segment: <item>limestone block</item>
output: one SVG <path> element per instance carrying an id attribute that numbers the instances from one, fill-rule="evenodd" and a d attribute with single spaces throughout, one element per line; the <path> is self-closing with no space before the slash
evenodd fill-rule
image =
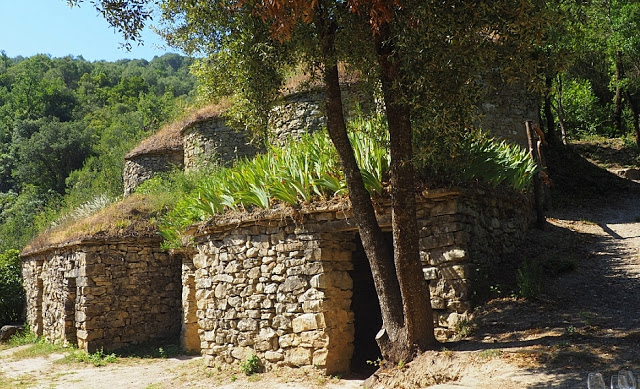
<path id="1" fill-rule="evenodd" d="M 468 265 L 452 265 L 454 266 L 440 267 L 439 271 L 443 279 L 467 279 L 471 278 L 471 267 Z"/>
<path id="2" fill-rule="evenodd" d="M 446 301 L 442 298 L 438 296 L 433 296 L 432 294 L 431 299 L 431 305 L 433 309 L 441 310 L 446 309 Z"/>
<path id="3" fill-rule="evenodd" d="M 308 300 L 303 302 L 302 306 L 303 312 L 308 313 L 314 313 L 323 312 L 324 310 L 324 301 L 322 300 Z"/>
<path id="4" fill-rule="evenodd" d="M 351 289 L 353 286 L 353 282 L 351 278 L 347 272 L 336 271 L 334 272 L 322 273 L 312 277 L 310 283 L 313 288 L 322 289 L 335 288 L 347 290 Z"/>
<path id="5" fill-rule="evenodd" d="M 236 359 L 244 361 L 245 360 L 253 354 L 253 350 L 250 349 L 252 348 L 244 347 L 234 347 L 231 351 L 231 356 Z"/>
<path id="6" fill-rule="evenodd" d="M 314 366 L 323 367 L 327 365 L 328 350 L 325 348 L 321 348 L 323 349 L 315 350 L 312 357 L 312 362 Z"/>
<path id="7" fill-rule="evenodd" d="M 230 274 L 236 273 L 240 271 L 242 269 L 242 265 L 236 261 L 232 261 L 228 263 L 224 269 L 224 272 Z"/>
<path id="8" fill-rule="evenodd" d="M 292 349 L 287 350 L 285 358 L 286 362 L 294 366 L 303 366 L 311 364 L 312 356 L 312 349 L 308 348 L 297 347 Z"/>
<path id="9" fill-rule="evenodd" d="M 324 315 L 320 313 L 306 313 L 296 317 L 292 321 L 292 327 L 294 333 L 300 333 L 300 332 L 313 330 L 324 327 Z"/>
<path id="10" fill-rule="evenodd" d="M 446 233 L 442 234 L 435 234 L 425 237 L 420 238 L 419 246 L 421 250 L 428 250 L 451 246 L 455 243 L 455 233 Z"/>
<path id="11" fill-rule="evenodd" d="M 462 313 L 466 312 L 470 312 L 472 309 L 472 305 L 470 301 L 456 300 L 451 300 L 447 302 L 447 309 L 453 312 Z"/>
<path id="12" fill-rule="evenodd" d="M 270 283 L 265 286 L 264 291 L 265 294 L 273 294 L 277 292 L 278 288 L 278 284 L 276 283 Z"/>
<path id="13" fill-rule="evenodd" d="M 438 269 L 435 267 L 429 267 L 427 268 L 423 268 L 423 271 L 425 280 L 434 280 L 439 278 L 438 275 Z"/>
<path id="14" fill-rule="evenodd" d="M 247 272 L 247 277 L 250 279 L 256 279 L 260 276 L 261 272 L 260 268 L 256 267 L 254 268 L 253 268 Z"/>
<path id="15" fill-rule="evenodd" d="M 238 322 L 237 327 L 239 331 L 254 331 L 258 329 L 258 323 L 255 319 L 249 318 L 243 318 Z"/>
<path id="16" fill-rule="evenodd" d="M 292 277 L 287 277 L 283 284 L 279 285 L 278 292 L 285 292 L 283 293 L 292 292 L 298 290 L 306 289 L 308 285 L 307 280 L 301 277 L 297 276 L 290 276 Z"/>
<path id="17" fill-rule="evenodd" d="M 447 201 L 440 201 L 436 202 L 433 208 L 431 208 L 431 216 L 451 215 L 456 213 L 457 209 L 456 202 L 452 200 Z"/>
<path id="18" fill-rule="evenodd" d="M 272 320 L 272 324 L 274 328 L 280 329 L 284 330 L 292 328 L 292 321 L 287 317 L 283 315 L 276 315 Z"/>
<path id="19" fill-rule="evenodd" d="M 300 342 L 300 338 L 293 334 L 283 334 L 278 337 L 278 343 L 281 348 L 288 348 L 293 346 L 294 347 L 298 345 Z"/>
<path id="20" fill-rule="evenodd" d="M 298 301 L 302 302 L 316 300 L 320 300 L 324 299 L 325 295 L 325 292 L 314 288 L 310 288 L 305 291 L 298 299 Z"/>
<path id="21" fill-rule="evenodd" d="M 457 248 L 449 250 L 448 250 L 443 253 L 443 254 L 445 261 L 450 262 L 461 261 L 466 259 L 467 258 L 467 254 L 465 250 Z"/>
<path id="22" fill-rule="evenodd" d="M 281 361 L 284 359 L 284 355 L 282 352 L 278 351 L 266 351 L 264 356 L 267 361 L 272 362 L 276 362 Z"/>

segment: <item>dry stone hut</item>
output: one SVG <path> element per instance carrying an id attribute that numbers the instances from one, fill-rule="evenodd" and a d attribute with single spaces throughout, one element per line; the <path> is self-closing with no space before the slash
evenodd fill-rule
<path id="1" fill-rule="evenodd" d="M 505 83 L 495 74 L 493 77 L 487 77 L 484 98 L 479 107 L 480 119 L 477 125 L 482 129 L 489 132 L 496 138 L 510 141 L 526 148 L 528 143 L 524 121 L 531 120 L 538 123 L 539 117 L 539 109 L 538 96 L 519 85 Z"/>
<path id="2" fill-rule="evenodd" d="M 156 134 L 144 140 L 136 147 L 125 156 L 125 162 L 123 174 L 124 188 L 124 194 L 129 195 L 143 182 L 151 178 L 156 174 L 160 172 L 169 171 L 175 168 L 182 169 L 184 164 L 183 159 L 183 143 L 180 133 L 175 124 L 163 128 Z"/>
<path id="3" fill-rule="evenodd" d="M 45 233 L 23 250 L 22 270 L 27 298 L 27 322 L 34 333 L 54 342 L 76 345 L 90 353 L 100 349 L 110 350 L 154 340 L 177 338 L 180 332 L 181 289 L 181 265 L 179 260 L 161 249 L 156 227 L 148 221 L 156 216 L 149 210 L 144 198 L 135 195 L 86 220 L 79 222 L 62 232 L 56 231 Z"/>
<path id="4" fill-rule="evenodd" d="M 241 361 L 255 353 L 268 365 L 285 366 L 315 366 L 332 373 L 348 371 L 352 364 L 361 365 L 367 360 L 375 360 L 379 355 L 374 338 L 381 324 L 378 302 L 368 264 L 349 208 L 342 203 L 305 209 L 295 214 L 285 211 L 221 218 L 192 231 L 195 245 L 191 253 L 182 255 L 183 271 L 183 344 L 194 345 L 206 358 L 210 366 Z M 513 242 L 519 239 L 529 224 L 530 208 L 527 197 L 468 190 L 426 192 L 420 197 L 418 203 L 420 246 L 424 275 L 429 282 L 437 336 L 442 340 L 454 335 L 458 324 L 468 317 L 472 304 L 471 299 L 478 269 L 497 265 L 500 255 L 513 249 Z M 388 206 L 382 206 L 378 218 L 382 228 L 390 229 L 391 218 Z"/>
<path id="5" fill-rule="evenodd" d="M 228 126 L 223 116 L 216 115 L 195 120 L 181 129 L 180 134 L 183 141 L 184 157 L 184 166 L 186 171 L 193 171 L 212 162 L 223 165 L 231 165 L 235 160 L 253 156 L 260 151 L 260 147 L 252 142 L 247 133 L 238 131 Z"/>

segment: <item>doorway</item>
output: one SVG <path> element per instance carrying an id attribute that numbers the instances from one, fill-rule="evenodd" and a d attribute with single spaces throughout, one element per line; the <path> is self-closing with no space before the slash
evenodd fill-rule
<path id="1" fill-rule="evenodd" d="M 378 367 L 373 363 L 381 357 L 381 353 L 376 341 L 375 336 L 382 326 L 382 320 L 379 302 L 368 260 L 359 235 L 355 237 L 356 250 L 352 253 L 353 270 L 349 272 L 353 282 L 353 293 L 351 305 L 351 309 L 354 314 L 354 351 L 351 362 L 351 370 L 355 375 L 370 376 Z M 387 240 L 392 236 L 389 232 Z"/>

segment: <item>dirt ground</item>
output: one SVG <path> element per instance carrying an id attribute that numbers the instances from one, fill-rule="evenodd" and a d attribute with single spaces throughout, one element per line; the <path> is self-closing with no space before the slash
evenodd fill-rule
<path id="1" fill-rule="evenodd" d="M 79 363 L 61 363 L 65 354 L 55 353 L 42 357 L 16 359 L 11 355 L 27 346 L 0 351 L 0 388 L 149 388 L 291 388 L 435 388 L 439 389 L 482 388 L 585 388 L 588 371 L 601 371 L 607 378 L 625 366 L 640 375 L 640 216 L 640 182 L 619 190 L 609 191 L 603 196 L 564 196 L 561 206 L 549 212 L 548 225 L 544 231 L 532 231 L 517 253 L 518 261 L 527 260 L 541 264 L 542 287 L 536 297 L 528 299 L 514 297 L 514 280 L 495 283 L 490 291 L 495 295 L 478 308 L 466 329 L 468 336 L 456 342 L 444 343 L 439 350 L 425 353 L 405 366 L 382 366 L 371 379 L 327 377 L 314 370 L 298 369 L 278 370 L 247 377 L 237 368 L 222 370 L 204 367 L 200 357 L 186 356 L 177 358 L 157 359 L 124 358 L 102 367 Z"/>
<path id="2" fill-rule="evenodd" d="M 640 190 L 637 185 L 621 193 L 611 194 L 601 203 L 582 200 L 571 206 L 550 212 L 546 231 L 532 231 L 529 240 L 537 244 L 524 243 L 521 254 L 524 258 L 537 258 L 553 265 L 544 269 L 542 287 L 538 296 L 531 300 L 506 297 L 493 299 L 476 310 L 470 336 L 458 342 L 443 344 L 443 350 L 426 353 L 402 369 L 394 368 L 387 372 L 378 372 L 381 382 L 375 387 L 419 388 L 581 388 L 586 387 L 587 373 L 593 371 L 603 372 L 605 379 L 622 368 L 628 368 L 640 375 L 640 247 Z"/>

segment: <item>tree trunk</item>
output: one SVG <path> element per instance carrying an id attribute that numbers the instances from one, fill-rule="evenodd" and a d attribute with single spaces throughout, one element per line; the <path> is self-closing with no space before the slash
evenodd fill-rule
<path id="1" fill-rule="evenodd" d="M 322 18 L 322 13 L 318 11 L 317 22 L 323 60 L 326 90 L 327 124 L 328 131 L 339 156 L 345 177 L 354 214 L 364 249 L 368 258 L 380 304 L 383 328 L 376 337 L 384 358 L 396 362 L 400 360 L 393 359 L 395 347 L 405 347 L 406 342 L 394 334 L 402 333 L 404 326 L 404 319 L 402 307 L 402 299 L 394 265 L 393 254 L 378 224 L 370 196 L 364 185 L 347 133 L 343 111 L 334 38 L 336 25 Z"/>
<path id="2" fill-rule="evenodd" d="M 631 108 L 633 117 L 634 135 L 635 141 L 640 149 L 640 107 L 636 98 L 631 93 L 627 92 L 627 99 Z"/>
<path id="3" fill-rule="evenodd" d="M 416 351 L 434 347 L 437 343 L 434 336 L 434 324 L 429 289 L 423 274 L 419 251 L 419 238 L 416 211 L 416 177 L 413 162 L 412 128 L 410 118 L 410 110 L 407 104 L 402 101 L 402 93 L 400 89 L 400 71 L 399 62 L 394 56 L 394 48 L 389 24 L 383 24 L 375 37 L 378 60 L 381 72 L 381 83 L 390 136 L 392 197 L 392 223 L 394 243 L 394 259 L 402 298 L 405 323 L 406 349 L 399 350 L 395 360 L 409 360 Z"/>
<path id="4" fill-rule="evenodd" d="M 563 144 L 567 146 L 568 142 L 565 121 L 565 117 L 563 101 L 563 86 L 562 77 L 560 74 L 558 77 L 557 108 L 557 109 L 558 122 L 560 126 L 561 132 L 561 139 Z"/>
<path id="5" fill-rule="evenodd" d="M 547 133 L 547 141 L 554 143 L 557 139 L 555 128 L 555 124 L 552 109 L 552 100 L 551 93 L 553 82 L 553 77 L 548 74 L 545 78 L 545 84 L 544 107 L 544 113 L 546 121 Z"/>
<path id="6" fill-rule="evenodd" d="M 622 54 L 619 50 L 616 54 L 615 67 L 615 81 L 616 85 L 615 89 L 614 106 L 614 110 L 613 117 L 614 127 L 620 134 L 624 132 L 622 120 L 622 116 L 623 104 L 622 100 L 623 98 L 623 91 L 621 85 L 622 78 L 624 77 L 622 62 Z"/>

